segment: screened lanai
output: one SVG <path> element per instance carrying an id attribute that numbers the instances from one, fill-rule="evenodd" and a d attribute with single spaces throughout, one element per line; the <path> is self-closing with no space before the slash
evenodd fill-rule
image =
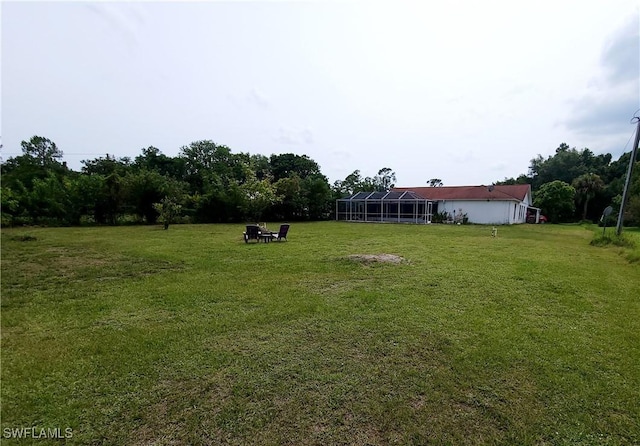
<path id="1" fill-rule="evenodd" d="M 431 223 L 432 214 L 432 201 L 423 198 L 411 191 L 404 191 L 388 192 L 358 192 L 349 197 L 336 200 L 336 220 L 347 221 L 380 222 Z"/>

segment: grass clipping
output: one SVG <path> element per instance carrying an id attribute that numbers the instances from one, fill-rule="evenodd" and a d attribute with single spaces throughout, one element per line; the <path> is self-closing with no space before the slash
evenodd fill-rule
<path id="1" fill-rule="evenodd" d="M 389 254 L 355 254 L 347 256 L 348 260 L 356 262 L 369 264 L 370 263 L 385 263 L 398 264 L 407 262 L 403 257 L 395 255 Z"/>

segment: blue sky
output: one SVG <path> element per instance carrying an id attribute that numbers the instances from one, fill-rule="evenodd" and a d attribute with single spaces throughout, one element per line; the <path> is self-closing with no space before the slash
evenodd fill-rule
<path id="1" fill-rule="evenodd" d="M 20 154 L 20 142 L 38 134 L 56 142 L 70 167 L 79 171 L 82 161 L 107 154 L 134 157 L 150 144 L 175 157 L 182 146 L 204 138 L 230 147 L 234 152 L 307 154 L 318 163 L 331 182 L 343 179 L 355 169 L 371 177 L 383 166 L 395 170 L 399 186 L 424 186 L 429 178 L 441 178 L 445 185 L 485 184 L 527 172 L 529 161 L 538 154 L 549 156 L 560 143 L 619 156 L 635 130 L 629 121 L 640 105 L 640 55 L 638 5 L 636 1 L 475 2 L 460 1 L 442 2 L 378 1 L 238 2 L 2 2 L 2 159 Z"/>

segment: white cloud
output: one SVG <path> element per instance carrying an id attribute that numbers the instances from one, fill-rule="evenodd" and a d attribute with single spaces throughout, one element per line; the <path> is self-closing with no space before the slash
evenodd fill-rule
<path id="1" fill-rule="evenodd" d="M 261 91 L 254 87 L 251 89 L 246 98 L 249 103 L 254 105 L 262 109 L 268 109 L 270 106 L 270 102 L 268 99 Z"/>
<path id="2" fill-rule="evenodd" d="M 625 24 L 608 37 L 601 52 L 600 63 L 603 70 L 598 76 L 591 79 L 582 95 L 574 100 L 570 101 L 571 113 L 566 119 L 565 124 L 567 129 L 590 138 L 608 138 L 619 137 L 621 144 L 629 128 L 629 122 L 635 111 L 640 108 L 640 19 L 637 13 L 628 19 Z"/>
<path id="3" fill-rule="evenodd" d="M 278 131 L 276 136 L 274 136 L 274 141 L 281 144 L 294 145 L 313 144 L 313 133 L 309 128 L 301 129 L 295 129 L 280 127 Z"/>
<path id="4" fill-rule="evenodd" d="M 636 84 L 640 81 L 640 18 L 637 14 L 628 19 L 627 23 L 620 29 L 606 42 L 605 47 L 602 53 L 601 61 L 607 72 L 606 80 L 612 85 L 622 82 L 632 82 Z"/>

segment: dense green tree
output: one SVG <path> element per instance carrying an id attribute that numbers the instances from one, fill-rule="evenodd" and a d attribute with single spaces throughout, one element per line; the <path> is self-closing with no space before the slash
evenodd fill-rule
<path id="1" fill-rule="evenodd" d="M 338 180 L 334 184 L 334 188 L 339 194 L 344 195 L 350 195 L 360 191 L 362 191 L 362 186 L 363 180 L 358 169 L 349 174 L 343 181 Z"/>
<path id="2" fill-rule="evenodd" d="M 596 195 L 598 193 L 604 189 L 604 184 L 602 180 L 597 174 L 587 173 L 578 177 L 573 180 L 572 185 L 576 193 L 576 198 L 579 204 L 582 204 L 583 208 L 582 215 L 582 220 L 586 220 L 587 216 L 588 204 Z"/>
<path id="3" fill-rule="evenodd" d="M 105 176 L 116 174 L 123 177 L 127 172 L 131 171 L 132 164 L 130 158 L 126 157 L 119 158 L 106 154 L 106 156 L 93 159 L 94 160 L 84 160 L 80 163 L 83 163 L 82 172 L 91 175 L 97 174 Z"/>
<path id="4" fill-rule="evenodd" d="M 247 180 L 239 186 L 243 199 L 240 206 L 250 220 L 254 222 L 259 222 L 265 210 L 269 207 L 281 201 L 282 197 L 277 196 L 275 188 L 268 179 L 258 180 L 253 172 L 247 167 L 246 176 Z"/>
<path id="5" fill-rule="evenodd" d="M 550 222 L 556 223 L 569 221 L 572 219 L 575 208 L 575 189 L 567 183 L 559 180 L 556 180 L 542 185 L 535 195 L 534 206 L 541 208 L 543 213 L 546 215 Z"/>
<path id="6" fill-rule="evenodd" d="M 70 224 L 77 225 L 81 223 L 83 216 L 91 217 L 97 222 L 96 215 L 98 204 L 104 189 L 105 179 L 103 175 L 96 175 L 78 174 L 67 176 L 64 180 L 65 186 L 69 195 L 70 206 L 68 209 Z"/>
<path id="7" fill-rule="evenodd" d="M 153 203 L 154 210 L 158 213 L 160 222 L 163 223 L 164 229 L 167 230 L 170 224 L 175 222 L 179 216 L 181 211 L 182 206 L 173 199 L 169 197 L 165 197 L 158 203 Z"/>
<path id="8" fill-rule="evenodd" d="M 153 224 L 157 221 L 158 214 L 153 204 L 160 202 L 164 197 L 169 197 L 173 200 L 179 200 L 184 193 L 182 184 L 174 179 L 163 175 L 156 171 L 152 171 L 144 169 L 137 172 L 129 172 L 123 179 L 125 190 L 125 202 L 138 217 L 140 221 L 144 221 L 149 224 Z"/>
<path id="9" fill-rule="evenodd" d="M 305 217 L 311 220 L 320 220 L 328 218 L 333 209 L 334 202 L 332 192 L 327 180 L 323 175 L 313 175 L 302 180 L 301 190 L 302 189 L 306 204 L 305 213 Z"/>
<path id="10" fill-rule="evenodd" d="M 636 162 L 633 168 L 633 174 L 630 183 L 628 200 L 625 207 L 625 212 L 623 218 L 624 225 L 629 226 L 640 226 L 640 162 Z M 622 200 L 621 194 L 619 197 L 619 204 Z M 627 163 L 629 159 L 627 156 Z"/>
<path id="11" fill-rule="evenodd" d="M 51 172 L 43 179 L 34 179 L 32 189 L 28 192 L 26 206 L 35 224 L 56 225 L 68 225 L 76 222 L 71 220 L 71 214 L 67 211 L 72 208 L 69 191 L 62 180 L 52 172 Z"/>
<path id="12" fill-rule="evenodd" d="M 542 184 L 558 180 L 571 184 L 579 177 L 589 174 L 597 175 L 603 182 L 603 188 L 596 188 L 595 193 L 589 193 L 587 198 L 582 192 L 578 192 L 577 197 L 579 206 L 575 212 L 574 218 L 598 219 L 605 206 L 613 204 L 614 198 L 622 193 L 624 178 L 630 154 L 628 153 L 622 155 L 619 160 L 612 162 L 612 154 L 604 154 L 596 155 L 587 148 L 578 150 L 563 143 L 556 149 L 555 154 L 545 159 L 540 155 L 531 160 L 528 175 L 522 174 L 516 178 L 506 178 L 502 181 L 497 181 L 496 184 L 531 184 L 534 196 Z M 583 212 L 587 204 L 587 214 Z"/>
<path id="13" fill-rule="evenodd" d="M 304 218 L 304 210 L 308 205 L 307 200 L 303 194 L 302 186 L 301 185 L 302 181 L 298 175 L 294 174 L 292 176 L 280 179 L 274 183 L 276 195 L 282 197 L 281 201 L 272 207 L 272 217 L 277 220 L 285 220 L 289 221 L 296 220 L 300 220 Z"/>
<path id="14" fill-rule="evenodd" d="M 540 155 L 530 161 L 529 175 L 532 180 L 532 186 L 534 190 L 539 188 L 542 184 L 557 180 L 571 184 L 575 178 L 587 173 L 593 173 L 599 175 L 604 175 L 611 160 L 611 155 L 606 155 L 594 156 L 593 152 L 586 148 L 580 151 L 575 148 L 570 148 L 567 144 L 563 143 L 556 149 L 556 154 L 545 159 Z"/>
<path id="15" fill-rule="evenodd" d="M 152 146 L 143 149 L 133 162 L 128 158 L 117 158 L 111 155 L 83 161 L 82 173 L 70 171 L 57 161 L 63 153 L 49 140 L 41 137 L 35 137 L 23 144 L 23 155 L 8 160 L 2 164 L 4 208 L 3 222 L 13 224 L 15 217 L 26 223 L 40 222 L 67 224 L 79 224 L 85 216 L 99 223 L 115 224 L 125 215 L 136 215 L 139 221 L 153 223 L 159 217 L 153 203 L 160 203 L 166 197 L 184 206 L 184 213 L 198 222 L 215 222 L 238 221 L 261 214 L 296 219 L 325 218 L 332 201 L 327 180 L 320 172 L 319 165 L 307 156 L 288 154 L 267 156 L 244 153 L 233 154 L 228 147 L 216 144 L 209 140 L 197 141 L 181 148 L 180 156 L 168 157 Z M 282 178 L 275 181 L 274 172 Z"/>
<path id="16" fill-rule="evenodd" d="M 16 192 L 10 188 L 4 186 L 0 188 L 0 222 L 2 226 L 10 226 L 14 225 L 19 214 L 20 206 L 20 198 Z"/>
<path id="17" fill-rule="evenodd" d="M 28 141 L 22 141 L 21 144 L 23 154 L 19 156 L 10 158 L 2 164 L 0 171 L 1 171 L 3 185 L 15 188 L 19 182 L 25 187 L 30 190 L 35 179 L 44 180 L 51 172 L 61 178 L 69 173 L 69 171 L 65 164 L 59 161 L 62 157 L 62 151 L 58 149 L 55 143 L 46 138 L 38 136 L 34 136 Z"/>
<path id="18" fill-rule="evenodd" d="M 44 179 L 47 175 L 49 170 L 37 163 L 35 159 L 26 155 L 12 157 L 2 164 L 1 172 L 2 176 L 2 184 L 7 187 L 16 188 L 20 185 L 30 189 L 35 179 Z"/>
<path id="19" fill-rule="evenodd" d="M 243 217 L 242 203 L 244 198 L 242 193 L 239 189 L 239 182 L 230 180 L 215 173 L 202 174 L 202 187 L 191 194 L 194 196 L 194 216 L 197 222 L 224 222 L 241 221 Z"/>
<path id="20" fill-rule="evenodd" d="M 56 145 L 54 142 L 46 138 L 39 136 L 34 136 L 28 141 L 22 141 L 21 144 L 23 154 L 34 159 L 37 164 L 43 167 L 59 164 L 59 160 L 62 160 L 63 153 Z"/>
<path id="21" fill-rule="evenodd" d="M 123 179 L 119 174 L 115 172 L 103 178 L 104 179 L 95 210 L 95 218 L 98 223 L 107 223 L 113 225 L 117 224 L 119 218 L 123 213 L 124 208 L 126 201 L 126 187 Z"/>
<path id="22" fill-rule="evenodd" d="M 510 185 L 527 184 L 531 184 L 532 180 L 532 178 L 524 174 L 520 174 L 517 178 L 505 178 L 505 179 L 501 181 L 497 181 L 493 184 L 500 185 Z"/>
<path id="23" fill-rule="evenodd" d="M 623 220 L 625 226 L 640 226 L 640 195 L 631 196 L 625 208 L 624 217 L 624 222 Z"/>
<path id="24" fill-rule="evenodd" d="M 271 155 L 270 160 L 271 171 L 274 181 L 278 181 L 279 179 L 293 176 L 294 174 L 304 179 L 310 176 L 321 175 L 320 168 L 318 164 L 306 155 L 299 155 L 288 153 L 277 155 Z"/>
<path id="25" fill-rule="evenodd" d="M 243 158 L 243 162 L 249 165 L 250 169 L 254 172 L 257 179 L 262 180 L 266 178 L 273 178 L 272 170 L 270 164 L 269 157 L 264 156 L 259 154 L 255 155 L 244 154 L 240 154 Z"/>
<path id="26" fill-rule="evenodd" d="M 132 167 L 136 170 L 145 170 L 158 172 L 159 174 L 181 180 L 185 177 L 186 169 L 186 161 L 184 158 L 176 157 L 169 157 L 161 153 L 159 149 L 153 146 L 149 146 L 148 148 L 143 148 L 140 155 L 135 158 Z"/>
<path id="27" fill-rule="evenodd" d="M 395 172 L 390 168 L 386 167 L 379 170 L 377 175 L 373 179 L 374 191 L 388 191 L 394 187 L 395 187 L 396 177 Z"/>
<path id="28" fill-rule="evenodd" d="M 201 177 L 202 186 L 194 191 L 192 183 L 192 204 L 195 221 L 200 223 L 207 222 L 222 222 L 227 221 L 225 217 L 228 213 L 227 192 L 219 177 L 213 174 L 206 176 L 203 180 Z"/>
<path id="29" fill-rule="evenodd" d="M 360 192 L 387 191 L 395 186 L 396 176 L 392 169 L 386 167 L 379 170 L 377 175 L 373 177 L 368 177 L 362 178 L 359 170 L 356 170 L 350 174 L 342 181 L 336 181 L 333 186 L 334 194 L 338 198 Z"/>
<path id="30" fill-rule="evenodd" d="M 244 171 L 240 158 L 231 153 L 231 149 L 226 146 L 217 144 L 209 140 L 192 142 L 189 146 L 182 146 L 180 155 L 185 161 L 186 174 L 191 177 L 207 173 L 214 173 L 218 175 L 223 179 L 228 178 L 239 178 Z"/>

